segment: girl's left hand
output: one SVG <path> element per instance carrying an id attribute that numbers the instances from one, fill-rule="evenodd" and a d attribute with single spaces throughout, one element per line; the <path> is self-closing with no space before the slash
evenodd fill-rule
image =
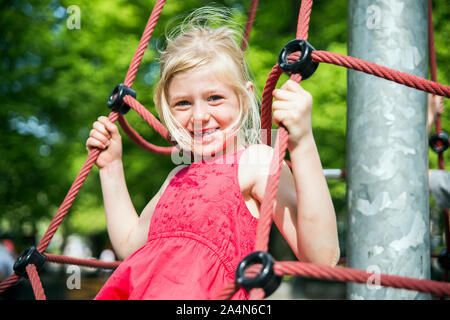
<path id="1" fill-rule="evenodd" d="M 289 133 L 288 148 L 291 150 L 297 146 L 305 137 L 312 136 L 311 116 L 312 104 L 312 97 L 310 93 L 305 90 L 296 82 L 292 80 L 287 80 L 280 89 L 276 89 L 272 92 L 275 99 L 272 105 L 273 111 L 273 119 L 278 126 L 281 122 Z"/>

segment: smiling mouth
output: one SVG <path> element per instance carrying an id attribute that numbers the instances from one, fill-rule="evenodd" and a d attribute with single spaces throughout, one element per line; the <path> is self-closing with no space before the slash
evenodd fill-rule
<path id="1" fill-rule="evenodd" d="M 191 132 L 191 136 L 195 138 L 203 137 L 208 136 L 218 131 L 218 128 L 213 129 L 207 130 L 200 132 Z"/>

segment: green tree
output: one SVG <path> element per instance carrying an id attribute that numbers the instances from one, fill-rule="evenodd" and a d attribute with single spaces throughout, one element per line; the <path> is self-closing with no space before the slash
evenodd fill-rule
<path id="1" fill-rule="evenodd" d="M 119 1 L 79 0 L 76 4 L 80 10 L 80 28 L 69 28 L 67 24 L 74 16 L 66 9 L 74 3 L 64 0 L 39 1 L 35 0 L 5 0 L 0 5 L 0 68 L 1 72 L 0 89 L 1 104 L 0 113 L 0 231 L 13 233 L 18 243 L 30 245 L 39 240 L 33 238 L 36 233 L 41 234 L 63 199 L 86 157 L 85 142 L 92 124 L 99 115 L 108 115 L 106 100 L 113 87 L 123 80 L 155 0 Z M 345 168 L 346 69 L 322 64 L 314 76 L 301 84 L 314 96 L 313 128 L 324 168 Z M 262 92 L 266 78 L 277 59 L 280 49 L 295 36 L 300 1 L 288 0 L 284 1 L 260 1 L 247 55 L 256 87 Z M 168 157 L 150 154 L 139 148 L 124 135 L 124 163 L 129 190 L 138 213 L 158 189 L 173 165 Z M 203 0 L 167 1 L 140 68 L 134 86 L 138 100 L 156 115 L 151 96 L 158 76 L 158 50 L 164 46 L 165 27 L 171 24 L 172 19 L 193 9 L 214 2 Z M 347 28 L 346 19 L 347 1 L 320 1 L 316 0 L 312 10 L 309 39 L 315 48 L 345 54 Z M 62 227 L 64 233 L 106 234 L 102 199 L 97 169 L 94 167 Z M 446 0 L 434 1 L 434 12 L 439 82 L 449 84 L 448 72 L 450 28 L 447 22 L 450 12 L 450 6 Z M 168 145 L 132 110 L 125 118 L 147 140 L 159 145 Z M 345 218 L 345 181 L 330 181 L 330 188 L 340 221 Z M 244 23 L 250 0 L 222 0 L 213 3 L 233 8 L 235 20 Z M 449 128 L 448 111 L 443 118 L 443 128 Z M 279 86 L 288 78 L 283 75 Z M 433 159 L 429 165 L 436 167 Z"/>

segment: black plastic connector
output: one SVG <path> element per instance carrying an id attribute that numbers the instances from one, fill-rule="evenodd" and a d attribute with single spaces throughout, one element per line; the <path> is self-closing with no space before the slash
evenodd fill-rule
<path id="1" fill-rule="evenodd" d="M 30 264 L 34 264 L 38 272 L 42 267 L 46 260 L 46 256 L 39 252 L 34 246 L 29 249 L 24 251 L 17 259 L 14 264 L 13 269 L 17 275 L 28 278 L 26 268 Z"/>
<path id="2" fill-rule="evenodd" d="M 243 287 L 249 292 L 252 288 L 262 288 L 265 293 L 265 297 L 269 296 L 278 288 L 281 283 L 282 277 L 275 274 L 273 269 L 274 261 L 272 257 L 269 253 L 261 251 L 257 251 L 250 254 L 243 259 L 239 264 L 236 270 L 236 281 L 239 285 Z M 245 270 L 252 265 L 256 264 L 261 262 L 262 267 L 259 273 L 254 277 L 248 279 L 245 275 Z"/>
<path id="3" fill-rule="evenodd" d="M 136 91 L 128 87 L 123 84 L 118 84 L 113 90 L 110 95 L 108 99 L 108 107 L 114 111 L 118 112 L 123 115 L 124 114 L 125 114 L 130 110 L 130 106 L 127 105 L 123 100 L 125 96 L 129 95 L 133 97 L 134 98 L 136 98 Z"/>
<path id="4" fill-rule="evenodd" d="M 441 131 L 439 134 L 435 133 L 430 136 L 429 140 L 429 144 L 432 150 L 437 153 L 441 153 L 448 149 L 449 145 L 449 138 L 448 134 L 444 131 Z"/>
<path id="5" fill-rule="evenodd" d="M 279 67 L 288 74 L 292 73 L 296 73 L 301 75 L 303 80 L 305 80 L 311 76 L 316 70 L 318 66 L 318 63 L 313 61 L 311 54 L 315 49 L 306 40 L 300 39 L 294 39 L 284 46 L 279 55 L 278 62 Z M 298 51 L 302 52 L 298 60 L 289 64 L 288 57 L 293 53 Z"/>

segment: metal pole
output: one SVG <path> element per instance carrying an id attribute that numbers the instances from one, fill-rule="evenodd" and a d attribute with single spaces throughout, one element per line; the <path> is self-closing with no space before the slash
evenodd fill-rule
<path id="1" fill-rule="evenodd" d="M 426 93 L 355 71 L 348 72 L 347 151 L 347 201 L 348 209 L 347 260 L 350 267 L 365 270 L 374 274 L 367 284 L 348 284 L 347 295 L 348 299 L 429 299 L 430 295 L 411 291 L 380 287 L 378 274 L 382 273 L 429 279 L 430 273 L 428 171 L 428 151 L 426 121 Z M 348 51 L 349 55 L 422 77 L 428 78 L 428 41 L 427 28 L 428 0 L 348 0 Z"/>

